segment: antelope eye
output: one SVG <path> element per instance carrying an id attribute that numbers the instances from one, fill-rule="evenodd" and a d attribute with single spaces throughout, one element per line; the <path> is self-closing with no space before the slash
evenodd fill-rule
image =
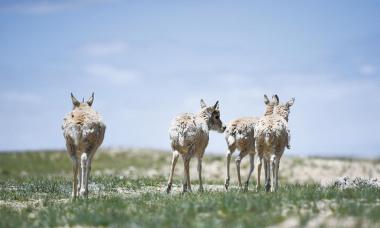
<path id="1" fill-rule="evenodd" d="M 219 115 L 218 115 L 214 117 L 217 119 L 219 119 Z"/>

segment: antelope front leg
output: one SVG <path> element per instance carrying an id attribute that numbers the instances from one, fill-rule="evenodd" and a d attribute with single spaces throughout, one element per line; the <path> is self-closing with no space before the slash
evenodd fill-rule
<path id="1" fill-rule="evenodd" d="M 271 186 L 270 181 L 271 183 L 270 174 L 270 165 L 268 160 L 266 159 L 264 159 L 264 163 L 265 179 L 265 191 L 268 192 L 270 191 Z"/>
<path id="2" fill-rule="evenodd" d="M 187 192 L 191 192 L 191 187 L 189 186 L 190 182 L 189 171 L 189 166 L 190 158 L 184 158 L 184 171 L 183 188 L 183 193 Z"/>
<path id="3" fill-rule="evenodd" d="M 166 192 L 169 194 L 171 190 L 172 186 L 173 177 L 176 164 L 178 160 L 179 154 L 177 151 L 173 151 L 171 166 L 169 178 L 167 187 Z"/>
<path id="4" fill-rule="evenodd" d="M 198 157 L 198 167 L 197 167 L 199 179 L 199 192 L 203 192 L 204 191 L 203 187 L 202 178 L 202 157 Z"/>
<path id="5" fill-rule="evenodd" d="M 240 152 L 240 153 L 235 160 L 237 170 L 238 180 L 239 188 L 242 189 L 241 178 L 240 171 L 240 167 L 241 161 L 244 157 L 247 154 L 244 152 Z"/>
<path id="6" fill-rule="evenodd" d="M 186 170 L 187 176 L 186 174 L 187 178 L 187 188 L 188 192 L 192 192 L 191 186 L 190 175 L 189 171 L 190 163 L 190 158 L 189 158 L 186 166 Z"/>
<path id="7" fill-rule="evenodd" d="M 78 187 L 77 189 L 78 183 L 78 174 L 79 164 L 76 157 L 74 155 L 72 158 L 73 165 L 72 169 L 73 167 L 73 178 L 72 195 L 72 196 L 74 200 L 77 196 L 78 192 Z"/>
<path id="8" fill-rule="evenodd" d="M 277 189 L 275 189 L 276 179 L 276 159 L 277 159 L 275 155 L 272 155 L 271 159 L 270 160 L 270 169 L 272 176 L 272 181 L 271 192 L 273 192 Z"/>
<path id="9" fill-rule="evenodd" d="M 227 168 L 226 172 L 225 185 L 225 189 L 228 190 L 230 178 L 230 163 L 232 154 L 233 153 L 229 150 L 226 155 L 226 170 Z"/>
<path id="10" fill-rule="evenodd" d="M 260 179 L 261 175 L 262 162 L 262 158 L 260 157 L 259 157 L 257 169 L 257 182 L 256 189 L 258 192 L 261 187 Z"/>
<path id="11" fill-rule="evenodd" d="M 78 163 L 78 167 L 77 182 L 78 180 L 77 189 L 78 194 L 79 192 L 81 187 L 82 179 L 82 170 L 81 170 L 79 162 Z"/>
<path id="12" fill-rule="evenodd" d="M 278 182 L 279 174 L 278 176 L 279 170 L 280 159 L 279 161 L 278 157 L 275 162 L 275 172 L 276 176 L 275 183 L 274 188 L 275 186 L 275 191 L 279 190 L 278 189 Z"/>
<path id="13" fill-rule="evenodd" d="M 245 189 L 243 190 L 248 191 L 248 187 L 250 178 L 252 173 L 254 169 L 254 156 L 256 155 L 251 153 L 249 154 L 250 158 L 250 168 L 249 173 L 247 179 L 245 183 Z"/>
<path id="14" fill-rule="evenodd" d="M 242 159 L 240 155 L 235 159 L 235 160 L 237 172 L 238 180 L 238 184 L 240 189 L 242 189 L 241 179 L 240 172 L 240 167 L 241 159 Z"/>
<path id="15" fill-rule="evenodd" d="M 88 186 L 90 177 L 91 167 L 92 157 L 91 157 L 87 159 L 86 172 L 87 172 L 86 175 L 86 179 L 85 194 L 87 197 L 88 193 Z"/>
<path id="16" fill-rule="evenodd" d="M 87 194 L 88 179 L 87 178 L 88 170 L 87 172 L 88 166 L 88 157 L 86 153 L 83 153 L 81 156 L 81 170 L 82 178 L 81 176 L 82 181 L 81 186 L 79 193 L 80 196 L 86 196 Z"/>
<path id="17" fill-rule="evenodd" d="M 89 156 L 88 165 L 88 175 L 87 173 L 88 183 L 91 177 L 92 162 L 92 160 L 94 156 L 96 151 L 92 151 L 90 158 Z"/>

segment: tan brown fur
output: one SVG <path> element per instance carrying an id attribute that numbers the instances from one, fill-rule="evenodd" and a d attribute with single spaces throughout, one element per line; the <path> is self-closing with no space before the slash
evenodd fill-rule
<path id="1" fill-rule="evenodd" d="M 88 179 L 90 174 L 92 158 L 103 141 L 106 127 L 102 120 L 101 116 L 92 108 L 93 96 L 86 102 L 79 102 L 72 94 L 73 110 L 65 116 L 62 127 L 63 133 L 66 143 L 67 151 L 73 162 L 73 190 L 72 195 L 74 198 L 79 194 L 86 197 L 88 193 Z"/>
<path id="2" fill-rule="evenodd" d="M 265 116 L 259 119 L 256 126 L 255 145 L 256 151 L 260 158 L 260 160 L 264 158 L 264 165 L 266 184 L 266 190 L 277 191 L 278 187 L 278 175 L 280 160 L 286 147 L 290 148 L 289 142 L 290 136 L 290 132 L 288 126 L 288 117 L 290 112 L 290 108 L 294 102 L 294 98 L 285 104 L 280 104 L 275 107 L 272 115 Z M 272 173 L 272 183 L 270 183 L 271 177 Z"/>
<path id="3" fill-rule="evenodd" d="M 179 156 L 181 154 L 184 161 L 184 169 L 183 192 L 187 192 L 191 191 L 189 168 L 190 159 L 195 156 L 198 158 L 198 170 L 200 186 L 200 191 L 203 191 L 201 172 L 202 168 L 202 159 L 209 140 L 209 130 L 215 130 L 221 133 L 224 131 L 225 127 L 220 119 L 220 115 L 218 102 L 213 106 L 207 107 L 203 100 L 201 100 L 201 110 L 198 114 L 184 113 L 174 118 L 169 129 L 169 133 L 173 155 L 167 189 L 167 193 L 171 192 L 172 181 L 174 173 L 174 169 Z"/>
<path id="4" fill-rule="evenodd" d="M 230 177 L 230 173 L 229 169 L 231 157 L 233 153 L 237 148 L 240 152 L 235 161 L 236 162 L 238 181 L 239 187 L 242 188 L 240 173 L 240 164 L 242 159 L 248 154 L 250 155 L 250 169 L 249 174 L 245 183 L 245 187 L 247 190 L 248 186 L 249 180 L 254 168 L 255 144 L 255 126 L 259 118 L 257 117 L 243 117 L 232 121 L 228 123 L 225 133 L 225 138 L 228 146 L 228 150 L 226 156 L 226 170 L 227 168 L 225 183 L 225 188 L 228 189 L 229 185 Z M 275 105 L 277 105 L 273 96 L 271 102 L 265 94 L 264 96 L 264 102 L 266 106 L 264 115 L 271 115 L 273 111 Z M 260 170 L 261 168 L 261 164 L 259 164 Z"/>

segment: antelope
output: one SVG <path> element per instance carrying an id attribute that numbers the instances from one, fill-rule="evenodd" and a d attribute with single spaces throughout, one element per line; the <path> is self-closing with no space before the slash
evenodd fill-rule
<path id="1" fill-rule="evenodd" d="M 250 157 L 250 168 L 248 176 L 245 183 L 245 190 L 248 190 L 248 186 L 251 175 L 254 169 L 255 145 L 255 127 L 260 117 L 243 117 L 232 121 L 228 123 L 225 133 L 225 137 L 228 148 L 226 156 L 226 170 L 225 189 L 228 190 L 230 178 L 230 164 L 231 156 L 237 148 L 240 152 L 235 161 L 237 170 L 238 182 L 240 189 L 242 189 L 241 177 L 240 172 L 240 167 L 241 161 L 248 153 Z M 265 94 L 264 97 L 264 101 L 266 108 L 264 115 L 272 115 L 274 106 L 278 104 L 277 99 L 278 99 L 277 94 L 273 96 L 271 102 Z M 257 190 L 260 186 L 260 182 L 261 162 L 259 162 L 258 167 L 257 186 Z"/>
<path id="2" fill-rule="evenodd" d="M 207 106 L 203 99 L 200 101 L 201 109 L 197 114 L 189 113 L 180 114 L 172 120 L 169 130 L 170 141 L 173 152 L 169 179 L 168 182 L 166 192 L 170 193 L 172 186 L 174 171 L 179 155 L 182 156 L 184 163 L 183 193 L 192 191 L 191 189 L 189 169 L 190 159 L 195 156 L 198 160 L 198 166 L 197 166 L 199 181 L 199 191 L 203 192 L 202 175 L 202 160 L 204 153 L 209 141 L 209 131 L 213 130 L 223 134 L 225 127 L 220 118 L 220 114 L 218 101 L 212 106 Z"/>
<path id="3" fill-rule="evenodd" d="M 88 182 L 91 169 L 91 163 L 94 155 L 103 141 L 106 128 L 99 113 L 96 112 L 92 107 L 94 99 L 94 92 L 87 102 L 79 102 L 71 92 L 71 97 L 73 105 L 72 111 L 65 116 L 62 128 L 64 137 L 66 141 L 66 145 L 67 151 L 72 161 L 73 176 L 72 197 L 75 199 L 78 195 L 79 190 L 79 196 L 88 196 Z"/>
<path id="4" fill-rule="evenodd" d="M 264 159 L 265 183 L 265 190 L 268 191 L 274 192 L 278 190 L 278 176 L 280 160 L 282 156 L 285 149 L 286 148 L 290 149 L 290 131 L 288 127 L 288 118 L 290 111 L 290 107 L 294 104 L 295 98 L 293 98 L 284 104 L 280 104 L 274 107 L 273 114 L 268 116 L 265 116 L 259 119 L 256 126 L 255 145 L 256 152 L 259 156 L 260 160 Z M 270 182 L 272 177 L 272 183 Z"/>

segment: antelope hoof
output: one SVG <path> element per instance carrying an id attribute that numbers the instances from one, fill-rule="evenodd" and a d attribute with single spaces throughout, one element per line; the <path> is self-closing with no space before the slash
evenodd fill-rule
<path id="1" fill-rule="evenodd" d="M 260 189 L 260 186 L 258 184 L 256 187 L 256 188 L 257 193 Z"/>
<path id="2" fill-rule="evenodd" d="M 204 191 L 203 186 L 200 186 L 198 190 L 198 192 L 203 193 Z"/>
<path id="3" fill-rule="evenodd" d="M 248 187 L 249 183 L 247 182 L 246 182 L 244 187 L 244 191 L 247 192 L 248 191 Z"/>
<path id="4" fill-rule="evenodd" d="M 226 190 L 228 190 L 229 184 L 229 179 L 227 179 L 226 178 L 225 183 L 224 185 Z"/>
<path id="5" fill-rule="evenodd" d="M 84 189 L 81 189 L 79 192 L 79 196 L 82 196 L 87 197 L 88 196 L 88 192 Z"/>
<path id="6" fill-rule="evenodd" d="M 271 187 L 271 185 L 270 184 L 266 184 L 265 187 L 265 191 L 268 192 L 270 191 Z"/>
<path id="7" fill-rule="evenodd" d="M 168 195 L 171 191 L 172 185 L 170 184 L 169 183 L 166 189 L 166 192 Z"/>

